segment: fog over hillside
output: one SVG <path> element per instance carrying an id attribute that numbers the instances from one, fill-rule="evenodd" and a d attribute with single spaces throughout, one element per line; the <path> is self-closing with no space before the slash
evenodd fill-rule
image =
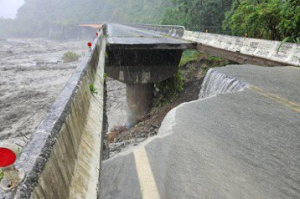
<path id="1" fill-rule="evenodd" d="M 0 17 L 9 18 L 15 18 L 18 10 L 24 3 L 24 0 L 0 0 Z"/>
<path id="2" fill-rule="evenodd" d="M 233 0 L 206 0 L 202 1 L 198 0 L 0 0 L 0 38 L 27 37 L 40 37 L 53 38 L 53 34 L 63 36 L 69 36 L 79 25 L 88 23 L 97 24 L 108 22 L 128 24 L 134 23 L 147 24 L 184 25 L 186 29 L 196 31 L 207 31 L 211 33 L 220 33 L 230 35 L 241 36 L 282 41 L 287 38 L 289 42 L 299 42 L 300 6 L 300 0 L 275 0 L 261 1 L 245 0 L 241 1 Z"/>
<path id="3" fill-rule="evenodd" d="M 63 37 L 71 32 L 77 31 L 76 28 L 79 24 L 111 22 L 124 23 L 150 23 L 159 24 L 163 17 L 165 10 L 173 7 L 172 0 L 96 0 L 12 0 L 0 0 L 0 38 L 25 37 L 41 37 L 52 38 L 55 33 L 55 38 L 59 38 Z"/>

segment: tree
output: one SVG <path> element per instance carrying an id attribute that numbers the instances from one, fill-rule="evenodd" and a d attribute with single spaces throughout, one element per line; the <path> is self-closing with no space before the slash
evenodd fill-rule
<path id="1" fill-rule="evenodd" d="M 208 0 L 204 1 L 200 0 L 173 0 L 173 5 L 174 3 L 175 8 L 169 9 L 165 12 L 163 19 L 161 23 L 164 24 L 174 24 L 186 26 L 189 30 L 199 30 L 203 31 L 207 30 L 211 32 L 220 32 L 222 23 L 225 17 L 225 12 L 230 9 L 232 0 Z"/>
<path id="2" fill-rule="evenodd" d="M 223 31 L 229 34 L 240 36 L 242 36 L 247 33 L 249 37 L 260 38 L 275 40 L 281 40 L 287 37 L 295 38 L 299 37 L 300 29 L 300 2 L 296 0 L 244 0 L 242 1 L 233 3 L 231 10 L 226 13 L 226 18 L 223 23 Z"/>

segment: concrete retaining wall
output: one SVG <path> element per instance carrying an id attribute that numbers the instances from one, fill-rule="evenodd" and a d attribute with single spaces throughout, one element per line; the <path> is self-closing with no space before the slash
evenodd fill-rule
<path id="1" fill-rule="evenodd" d="M 196 42 L 204 46 L 224 50 L 229 52 L 233 52 L 237 54 L 247 55 L 272 61 L 282 65 L 293 65 L 300 66 L 300 45 L 292 43 L 284 43 L 281 47 L 277 53 L 277 50 L 281 42 L 277 41 L 247 38 L 231 36 L 222 35 L 207 33 L 200 32 L 184 31 L 183 39 Z"/>
<path id="2" fill-rule="evenodd" d="M 20 199 L 35 198 L 49 198 L 53 199 L 80 198 L 97 198 L 98 181 L 100 168 L 102 143 L 103 110 L 104 76 L 105 51 L 106 45 L 101 33 L 100 37 L 93 42 L 92 50 L 83 63 L 72 76 L 47 115 L 40 125 L 23 151 L 17 165 L 24 168 L 26 173 L 26 177 L 22 184 L 12 193 L 7 193 L 6 198 L 16 198 Z M 89 85 L 92 83 L 98 92 L 93 94 L 90 90 Z"/>

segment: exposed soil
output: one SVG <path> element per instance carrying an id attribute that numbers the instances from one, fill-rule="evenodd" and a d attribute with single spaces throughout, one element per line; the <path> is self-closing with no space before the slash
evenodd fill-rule
<path id="1" fill-rule="evenodd" d="M 0 141 L 7 141 L 15 143 L 21 146 L 24 146 L 43 118 L 52 104 L 63 88 L 65 84 L 76 68 L 81 62 L 81 58 L 77 62 L 63 63 L 62 58 L 64 53 L 68 51 L 76 52 L 82 58 L 87 49 L 85 41 L 60 42 L 60 43 L 54 41 L 39 39 L 26 39 L 14 40 L 10 39 L 6 40 L 2 39 L 0 42 Z"/>

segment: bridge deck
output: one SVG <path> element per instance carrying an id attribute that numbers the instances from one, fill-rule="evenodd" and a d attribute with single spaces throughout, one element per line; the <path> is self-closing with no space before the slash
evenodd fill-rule
<path id="1" fill-rule="evenodd" d="M 109 47 L 112 48 L 116 47 L 117 48 L 143 49 L 183 49 L 181 50 L 188 49 L 196 49 L 196 43 L 192 42 L 185 41 L 180 39 L 173 38 L 153 32 L 149 32 L 131 27 L 118 24 L 107 24 L 107 39 Z"/>

